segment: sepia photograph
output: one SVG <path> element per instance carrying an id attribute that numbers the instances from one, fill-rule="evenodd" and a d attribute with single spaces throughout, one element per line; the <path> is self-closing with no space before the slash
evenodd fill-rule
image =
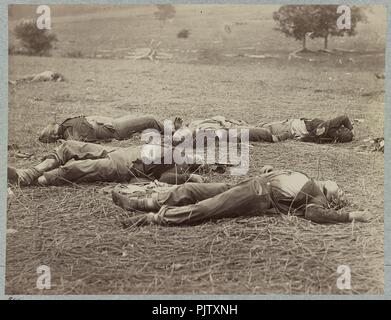
<path id="1" fill-rule="evenodd" d="M 8 126 L 5 294 L 10 296 L 27 295 L 108 295 L 384 295 L 384 136 L 385 60 L 387 17 L 386 7 L 381 5 L 291 4 L 166 4 L 141 5 L 17 4 L 8 6 Z"/>

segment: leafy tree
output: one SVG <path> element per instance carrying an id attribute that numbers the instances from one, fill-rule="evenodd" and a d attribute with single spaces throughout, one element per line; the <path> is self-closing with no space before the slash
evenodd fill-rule
<path id="1" fill-rule="evenodd" d="M 37 28 L 36 23 L 32 20 L 23 20 L 15 26 L 14 32 L 15 36 L 20 42 L 22 46 L 26 49 L 28 54 L 39 55 L 48 55 L 53 46 L 53 42 L 57 41 L 57 37 L 53 34 L 48 32 L 48 30 L 44 29 L 42 30 Z"/>
<path id="2" fill-rule="evenodd" d="M 367 22 L 363 9 L 355 6 L 350 6 L 351 18 L 350 29 L 339 29 L 337 26 L 337 21 L 341 14 L 337 12 L 338 5 L 284 5 L 277 11 L 273 13 L 273 18 L 278 24 L 277 30 L 283 32 L 286 36 L 295 38 L 295 40 L 302 40 L 303 50 L 306 50 L 306 39 L 308 34 L 313 38 L 324 38 L 324 49 L 328 49 L 328 41 L 330 36 L 338 36 L 340 37 L 345 35 L 352 36 L 357 33 L 356 28 L 358 22 Z"/>
<path id="3" fill-rule="evenodd" d="M 278 26 L 276 29 L 284 33 L 288 37 L 292 37 L 298 40 L 303 40 L 303 49 L 306 49 L 306 34 L 313 29 L 313 21 L 311 18 L 311 10 L 312 6 L 304 5 L 285 5 L 280 7 L 278 11 L 273 13 L 273 19 L 278 22 Z"/>

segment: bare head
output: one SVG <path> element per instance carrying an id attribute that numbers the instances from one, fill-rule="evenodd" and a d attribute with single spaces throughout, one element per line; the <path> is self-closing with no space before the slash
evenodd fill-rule
<path id="1" fill-rule="evenodd" d="M 340 127 L 336 132 L 336 142 L 344 143 L 349 142 L 351 142 L 353 139 L 353 132 L 349 129 L 344 127 Z"/>
<path id="2" fill-rule="evenodd" d="M 59 125 L 55 123 L 51 123 L 45 127 L 40 133 L 39 138 L 38 138 L 40 142 L 47 143 L 51 143 L 57 141 L 59 137 L 58 138 Z"/>
<path id="3" fill-rule="evenodd" d="M 54 72 L 52 75 L 52 79 L 56 81 L 62 81 L 64 80 L 63 76 L 59 73 L 58 72 Z"/>
<path id="4" fill-rule="evenodd" d="M 320 183 L 322 187 L 323 192 L 329 204 L 334 207 L 342 207 L 348 204 L 348 202 L 345 194 L 343 190 L 338 186 L 336 182 L 328 180 L 326 181 L 320 181 Z"/>

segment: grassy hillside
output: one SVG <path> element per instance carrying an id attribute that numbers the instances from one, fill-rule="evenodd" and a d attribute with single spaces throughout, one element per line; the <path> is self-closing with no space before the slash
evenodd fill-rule
<path id="1" fill-rule="evenodd" d="M 106 6 L 100 7 L 92 6 L 75 6 L 69 7 L 52 5 L 51 10 L 53 18 L 52 23 L 52 30 L 58 37 L 59 41 L 52 55 L 63 55 L 75 51 L 81 51 L 86 56 L 106 55 L 110 57 L 122 57 L 130 50 L 148 46 L 151 40 L 161 41 L 161 49 L 173 52 L 182 59 L 185 55 L 189 58 L 196 56 L 195 50 L 209 49 L 229 53 L 239 53 L 244 51 L 255 53 L 286 53 L 299 48 L 301 44 L 275 30 L 276 25 L 272 18 L 273 11 L 278 10 L 279 6 L 261 5 L 228 6 L 216 5 L 176 5 L 176 16 L 163 24 L 153 16 L 157 6 Z M 362 51 L 367 50 L 384 50 L 385 42 L 386 18 L 385 8 L 378 6 L 370 6 L 366 11 L 368 18 L 368 23 L 359 25 L 357 36 L 350 38 L 331 38 L 329 46 L 333 48 L 353 49 Z M 35 18 L 34 7 L 29 6 L 22 8 L 18 7 L 11 10 L 12 18 L 10 25 L 11 31 L 18 18 Z M 177 39 L 177 33 L 183 29 L 188 29 L 191 36 L 187 39 Z M 309 41 L 309 48 L 322 48 L 322 40 Z"/>

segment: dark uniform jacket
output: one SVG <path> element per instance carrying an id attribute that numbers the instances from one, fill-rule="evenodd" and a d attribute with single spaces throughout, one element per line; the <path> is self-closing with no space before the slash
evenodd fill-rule
<path id="1" fill-rule="evenodd" d="M 309 134 L 300 139 L 305 142 L 326 143 L 334 142 L 336 138 L 338 129 L 344 127 L 350 130 L 354 130 L 349 118 L 345 115 L 339 116 L 329 120 L 325 121 L 317 118 L 310 120 L 304 119 Z M 324 133 L 319 136 L 316 135 L 316 129 L 324 127 L 325 129 Z"/>
<path id="2" fill-rule="evenodd" d="M 59 138 L 67 140 L 69 139 L 73 140 L 89 142 L 94 142 L 98 140 L 107 140 L 115 138 L 115 129 L 103 124 L 102 125 L 98 124 L 94 126 L 87 120 L 85 116 L 76 116 L 78 117 L 69 118 L 60 124 L 59 131 Z"/>

